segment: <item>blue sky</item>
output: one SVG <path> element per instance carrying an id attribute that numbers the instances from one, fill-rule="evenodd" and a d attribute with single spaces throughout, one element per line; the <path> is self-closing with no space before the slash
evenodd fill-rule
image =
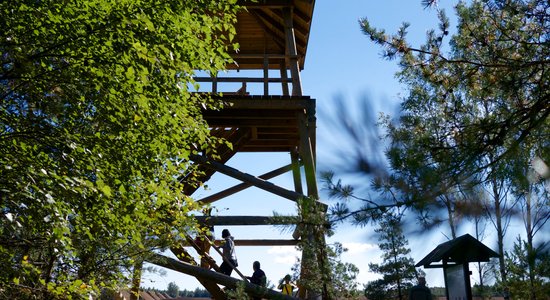
<path id="1" fill-rule="evenodd" d="M 424 9 L 420 0 L 387 0 L 383 1 L 363 0 L 329 1 L 316 1 L 304 71 L 301 75 L 304 93 L 317 100 L 318 170 L 327 170 L 333 168 L 338 147 L 345 147 L 345 141 L 338 140 L 329 130 L 330 125 L 321 116 L 331 113 L 335 99 L 341 98 L 352 107 L 367 99 L 375 112 L 394 113 L 399 103 L 399 93 L 403 90 L 393 75 L 397 72 L 396 62 L 382 59 L 380 47 L 374 44 L 360 31 L 358 20 L 366 16 L 374 26 L 385 29 L 389 33 L 395 32 L 404 21 L 410 22 L 409 35 L 413 43 L 421 44 L 428 29 L 437 28 L 436 10 Z M 362 228 L 342 225 L 337 228 L 335 235 L 329 239 L 329 243 L 340 242 L 349 250 L 342 258 L 353 263 L 360 269 L 358 281 L 363 284 L 376 277 L 368 272 L 368 263 L 380 261 L 380 255 L 371 228 Z M 214 203 L 219 215 L 272 215 L 274 211 L 291 215 L 295 213 L 294 203 L 254 188 L 250 188 L 233 196 Z M 237 247 L 240 272 L 250 275 L 252 271 L 252 261 L 259 260 L 270 281 L 274 283 L 288 273 L 299 253 L 292 247 Z M 286 153 L 271 154 L 238 154 L 227 164 L 254 175 L 259 175 L 289 163 L 291 157 Z M 169 282 L 174 282 L 182 289 L 194 289 L 202 286 L 192 277 L 167 270 L 166 276 L 146 273 L 143 277 L 143 286 L 165 289 Z M 271 238 L 289 239 L 291 234 L 269 226 L 246 227 L 245 226 L 228 227 L 236 239 Z M 436 232 L 419 240 L 409 240 L 414 261 L 419 261 L 438 244 L 447 240 L 442 232 Z M 216 174 L 208 184 L 209 189 L 197 192 L 194 196 L 200 198 L 241 182 Z M 442 286 L 442 270 L 427 272 L 428 285 Z M 292 178 L 290 174 L 275 178 L 272 182 L 292 189 Z M 448 16 L 453 14 L 451 6 L 455 1 L 444 1 L 439 5 L 445 5 Z M 216 228 L 216 237 L 220 238 L 222 228 Z M 214 257 L 219 263 L 222 259 L 214 253 Z"/>

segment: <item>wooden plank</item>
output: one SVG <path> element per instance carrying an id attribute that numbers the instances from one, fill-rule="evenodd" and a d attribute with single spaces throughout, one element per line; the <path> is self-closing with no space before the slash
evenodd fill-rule
<path id="1" fill-rule="evenodd" d="M 147 261 L 153 264 L 186 274 L 212 281 L 229 288 L 236 288 L 237 283 L 240 282 L 244 283 L 245 291 L 255 296 L 262 297 L 268 299 L 293 300 L 299 300 L 291 296 L 285 295 L 276 291 L 265 288 L 219 273 L 208 270 L 183 262 L 155 253 L 151 252 Z"/>
<path id="2" fill-rule="evenodd" d="M 197 82 L 213 82 L 240 83 L 244 82 L 263 83 L 265 80 L 269 83 L 292 82 L 290 79 L 276 78 L 251 77 L 207 77 L 199 76 L 192 78 Z"/>
<path id="3" fill-rule="evenodd" d="M 255 153 L 268 152 L 283 152 L 287 153 L 287 152 L 291 151 L 291 148 L 287 146 L 267 146 L 261 147 L 263 146 L 259 146 L 255 147 L 244 147 L 238 152 L 244 153 L 251 152 Z"/>
<path id="4" fill-rule="evenodd" d="M 244 6 L 248 8 L 262 7 L 279 8 L 283 7 L 292 6 L 294 1 L 290 0 L 258 0 L 254 1 L 244 0 L 238 0 L 238 5 Z"/>
<path id="5" fill-rule="evenodd" d="M 207 111 L 202 114 L 207 118 L 229 118 L 234 119 L 236 118 L 243 119 L 291 119 L 289 118 L 296 119 L 295 111 L 289 110 L 272 110 L 250 109 L 245 109 L 233 110 L 227 109 L 229 110 L 211 111 Z"/>
<path id="6" fill-rule="evenodd" d="M 253 186 L 248 183 L 243 183 L 236 185 L 225 190 L 199 200 L 200 206 L 208 203 L 212 203 L 226 197 L 241 191 L 247 188 Z M 266 180 L 276 177 L 290 171 L 291 165 L 286 166 L 282 167 L 267 173 L 260 175 L 259 178 Z"/>
<path id="7" fill-rule="evenodd" d="M 258 133 L 255 138 L 252 138 L 252 140 L 285 140 L 289 141 L 288 140 L 292 141 L 293 145 L 295 141 L 299 140 L 299 136 L 297 134 L 279 133 L 269 133 L 271 134 Z"/>
<path id="8" fill-rule="evenodd" d="M 303 110 L 310 109 L 311 105 L 315 105 L 315 100 L 307 98 L 305 99 L 302 97 L 292 97 L 279 99 L 275 99 L 262 97 L 248 99 L 246 98 L 234 98 L 226 99 L 222 97 L 222 98 L 228 105 L 221 110 L 246 109 L 268 109 L 291 110 Z"/>
<path id="9" fill-rule="evenodd" d="M 273 128 L 280 127 L 293 128 L 297 128 L 297 121 L 288 119 L 234 119 L 226 118 L 210 118 L 206 117 L 209 126 L 214 127 L 254 127 L 258 126 L 263 127 L 269 127 Z"/>
<path id="10" fill-rule="evenodd" d="M 251 225 L 294 225 L 298 222 L 299 218 L 298 216 L 292 216 L 284 218 L 275 217 L 269 216 L 195 216 L 195 219 L 199 222 L 208 226 L 228 226 Z"/>
<path id="11" fill-rule="evenodd" d="M 279 140 L 271 139 L 266 139 L 264 140 L 252 140 L 247 143 L 246 147 L 250 149 L 256 147 L 278 147 L 283 146 L 287 147 L 298 146 L 299 144 L 299 139 L 283 139 Z"/>
<path id="12" fill-rule="evenodd" d="M 266 57 L 271 60 L 272 59 L 280 59 L 278 60 L 284 59 L 288 57 L 291 58 L 287 55 L 281 54 L 248 54 L 234 53 L 236 54 L 231 54 L 231 57 L 235 59 L 262 59 Z M 294 57 L 298 59 L 298 56 Z"/>

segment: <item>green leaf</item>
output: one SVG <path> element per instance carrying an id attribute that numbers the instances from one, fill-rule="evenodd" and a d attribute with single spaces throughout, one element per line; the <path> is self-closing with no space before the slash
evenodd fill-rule
<path id="1" fill-rule="evenodd" d="M 129 66 L 126 72 L 126 78 L 131 81 L 133 81 L 135 78 L 135 71 L 133 67 L 134 66 L 130 66 L 130 68 Z"/>

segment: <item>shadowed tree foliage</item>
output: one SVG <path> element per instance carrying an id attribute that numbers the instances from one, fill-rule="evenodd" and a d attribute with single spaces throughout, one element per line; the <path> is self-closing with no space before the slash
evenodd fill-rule
<path id="1" fill-rule="evenodd" d="M 114 286 L 125 282 L 136 258 L 143 259 L 142 253 L 166 245 L 177 234 L 174 229 L 193 228 L 195 223 L 187 214 L 197 208 L 193 201 L 181 192 L 184 185 L 197 183 L 189 176 L 189 181 L 181 182 L 176 179 L 195 171 L 187 158 L 191 152 L 202 151 L 214 154 L 216 146 L 224 142 L 210 136 L 206 122 L 201 118 L 201 108 L 220 106 L 204 95 L 189 93 L 194 89 L 193 70 L 217 71 L 229 62 L 237 8 L 235 0 L 209 1 L 120 1 L 93 0 L 89 1 L 1 1 L 0 7 L 0 166 L 0 262 L 3 267 L 0 276 L 0 298 L 38 299 L 73 298 L 92 293 L 104 285 Z"/>

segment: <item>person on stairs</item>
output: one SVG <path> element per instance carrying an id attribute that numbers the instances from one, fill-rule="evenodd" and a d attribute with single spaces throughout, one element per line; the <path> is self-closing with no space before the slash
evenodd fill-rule
<path id="1" fill-rule="evenodd" d="M 226 275 L 230 276 L 234 268 L 238 266 L 237 257 L 236 258 L 234 238 L 230 233 L 228 229 L 223 229 L 222 233 L 222 237 L 225 241 L 222 247 L 223 253 L 223 261 L 220 267 L 220 272 Z"/>

